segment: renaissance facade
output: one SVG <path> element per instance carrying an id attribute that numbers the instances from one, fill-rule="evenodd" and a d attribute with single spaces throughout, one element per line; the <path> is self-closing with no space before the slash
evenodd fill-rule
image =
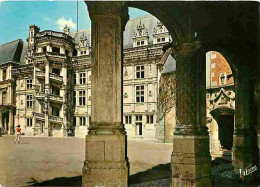
<path id="1" fill-rule="evenodd" d="M 26 42 L 18 40 L 5 44 L 1 46 L 1 68 L 0 72 L 1 82 L 1 124 L 5 130 L 12 134 L 16 125 L 21 125 L 22 131 L 25 135 L 34 136 L 57 136 L 61 137 L 75 134 L 78 137 L 83 137 L 87 134 L 89 125 L 91 122 L 91 63 L 90 30 L 80 31 L 72 34 L 66 25 L 63 32 L 58 32 L 49 30 L 41 31 L 39 27 L 32 25 L 29 28 L 29 35 Z M 162 48 L 165 44 L 170 43 L 170 35 L 166 28 L 155 18 L 151 15 L 130 20 L 127 25 L 124 34 L 124 87 L 123 91 L 124 99 L 124 122 L 129 138 L 142 138 L 155 140 L 158 85 L 158 70 L 157 65 L 163 55 Z"/>
<path id="2" fill-rule="evenodd" d="M 91 61 L 90 30 L 71 33 L 67 26 L 62 33 L 49 30 L 41 31 L 39 27 L 32 25 L 29 29 L 29 36 L 26 42 L 18 40 L 0 46 L 0 92 L 1 124 L 7 133 L 12 134 L 16 125 L 21 125 L 23 134 L 31 136 L 65 136 L 74 135 L 78 137 L 84 137 L 88 132 L 88 128 L 91 123 Z M 129 139 L 143 139 L 164 142 L 172 142 L 175 123 L 175 77 L 176 63 L 171 54 L 173 50 L 162 51 L 163 47 L 171 42 L 171 37 L 165 26 L 154 17 L 150 15 L 129 20 L 124 31 L 123 90 L 123 101 L 124 115 L 123 120 Z M 219 53 L 210 52 L 206 54 L 207 73 L 207 112 L 208 126 L 211 138 L 210 144 L 212 152 L 217 155 L 221 153 L 222 146 L 226 147 L 225 139 L 226 135 L 219 134 L 219 129 L 230 127 L 232 132 L 232 116 L 234 109 L 234 101 L 233 80 L 228 78 L 232 73 L 227 62 Z M 223 123 L 222 116 L 229 116 L 230 120 L 227 125 L 217 125 Z M 222 113 L 227 110 L 231 113 Z M 224 129 L 223 133 L 228 132 Z"/>

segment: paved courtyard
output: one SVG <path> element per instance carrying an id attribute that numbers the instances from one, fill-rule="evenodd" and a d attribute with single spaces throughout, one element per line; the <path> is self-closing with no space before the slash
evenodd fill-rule
<path id="1" fill-rule="evenodd" d="M 84 159 L 84 138 L 55 138 L 33 137 L 22 137 L 20 144 L 14 144 L 14 136 L 3 136 L 0 140 L 0 184 L 6 186 L 45 185 L 68 185 L 73 186 L 81 184 L 81 171 Z M 170 157 L 172 150 L 172 145 L 138 141 L 128 141 L 128 155 L 130 163 L 130 184 L 158 180 L 170 177 Z"/>

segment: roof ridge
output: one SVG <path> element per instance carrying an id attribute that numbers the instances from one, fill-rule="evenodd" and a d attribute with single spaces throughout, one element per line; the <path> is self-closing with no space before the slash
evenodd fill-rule
<path id="1" fill-rule="evenodd" d="M 22 41 L 23 43 L 23 40 L 21 39 L 17 39 L 15 40 L 10 42 L 0 45 L 0 47 L 13 43 L 17 41 Z"/>

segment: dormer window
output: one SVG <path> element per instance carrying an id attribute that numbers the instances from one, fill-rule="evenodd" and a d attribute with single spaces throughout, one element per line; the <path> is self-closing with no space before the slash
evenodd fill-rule
<path id="1" fill-rule="evenodd" d="M 88 40 L 84 33 L 83 34 L 80 38 L 80 42 L 77 44 L 76 48 L 78 51 L 77 56 L 85 55 L 89 55 L 90 51 L 90 45 Z"/>
<path id="2" fill-rule="evenodd" d="M 148 45 L 149 41 L 148 43 L 149 39 L 148 32 L 144 25 L 145 24 L 140 23 L 142 22 L 140 21 L 139 25 L 137 25 L 136 29 L 133 34 L 133 47 L 144 46 L 144 45 Z"/>
<path id="3" fill-rule="evenodd" d="M 168 31 L 164 25 L 160 22 L 157 22 L 157 26 L 154 28 L 153 37 L 153 44 L 168 42 L 170 42 L 170 36 Z"/>

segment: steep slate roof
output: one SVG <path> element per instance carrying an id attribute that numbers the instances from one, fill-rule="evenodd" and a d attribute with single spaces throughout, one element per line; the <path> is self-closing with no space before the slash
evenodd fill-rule
<path id="1" fill-rule="evenodd" d="M 163 74 L 171 72 L 176 71 L 176 62 L 174 58 L 169 54 L 169 55 L 163 67 L 162 75 Z"/>
<path id="2" fill-rule="evenodd" d="M 151 15 L 145 15 L 147 16 L 136 17 L 138 18 L 131 19 L 127 22 L 124 33 L 123 34 L 124 39 L 123 43 L 123 47 L 124 49 L 133 47 L 133 39 L 132 39 L 134 31 L 136 31 L 136 27 L 140 24 L 140 19 L 141 21 L 141 23 L 145 25 L 145 27 L 148 31 L 149 37 L 149 43 L 152 43 L 153 41 L 153 37 L 152 37 L 155 26 L 156 28 L 157 23 L 159 20 L 153 16 Z M 91 31 L 90 29 L 88 30 L 79 31 L 77 35 L 76 36 L 76 32 L 72 32 L 71 35 L 74 39 L 75 36 L 75 43 L 78 44 L 80 40 L 80 38 L 83 34 L 84 33 L 91 45 Z"/>
<path id="3" fill-rule="evenodd" d="M 75 43 L 78 44 L 80 41 L 80 39 L 83 35 L 84 34 L 88 40 L 90 45 L 91 45 L 91 31 L 89 28 L 88 30 L 84 30 L 76 32 L 73 32 L 69 35 L 71 35 L 71 37 L 75 39 Z"/>
<path id="4" fill-rule="evenodd" d="M 25 64 L 25 54 L 27 53 L 28 49 L 28 42 L 24 42 L 23 48 L 20 61 L 21 64 Z"/>
<path id="5" fill-rule="evenodd" d="M 127 22 L 124 33 L 123 34 L 124 38 L 123 45 L 125 49 L 133 47 L 133 34 L 136 29 L 137 25 L 140 24 L 140 20 L 142 24 L 144 24 L 145 27 L 148 31 L 149 39 L 149 43 L 152 43 L 153 41 L 153 33 L 155 26 L 156 28 L 157 23 L 159 20 L 153 16 L 151 15 L 145 15 L 147 16 L 136 17 L 138 18 L 131 19 Z"/>
<path id="6" fill-rule="evenodd" d="M 176 71 L 176 63 L 175 59 L 171 56 L 172 51 L 171 48 L 168 48 L 164 54 L 163 55 L 160 61 L 160 64 L 163 65 L 162 75 L 163 74 L 171 72 Z"/>
<path id="7" fill-rule="evenodd" d="M 19 62 L 20 61 L 21 53 L 23 45 L 23 41 L 20 39 L 14 41 L 1 45 L 0 46 L 0 64 L 2 64 L 11 61 L 15 62 Z"/>

